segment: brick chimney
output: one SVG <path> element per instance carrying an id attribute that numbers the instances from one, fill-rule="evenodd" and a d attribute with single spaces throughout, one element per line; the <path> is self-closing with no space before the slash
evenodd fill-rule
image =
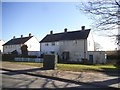
<path id="1" fill-rule="evenodd" d="M 52 31 L 51 29 L 50 34 L 53 34 L 53 30 Z"/>
<path id="2" fill-rule="evenodd" d="M 64 32 L 67 32 L 67 28 L 66 29 L 65 27 Z"/>
<path id="3" fill-rule="evenodd" d="M 85 30 L 85 26 L 83 26 L 82 25 L 81 30 Z"/>

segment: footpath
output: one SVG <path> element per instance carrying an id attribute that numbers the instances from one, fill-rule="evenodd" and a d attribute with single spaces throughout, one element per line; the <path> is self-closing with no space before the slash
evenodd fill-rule
<path id="1" fill-rule="evenodd" d="M 120 88 L 120 79 L 118 74 L 115 75 L 98 72 L 75 72 L 69 71 L 53 70 L 46 70 L 36 67 L 24 65 L 10 63 L 8 62 L 2 62 L 1 74 L 2 72 L 3 74 L 3 75 L 9 72 L 13 73 L 14 74 L 26 74 L 30 76 L 32 76 L 44 78 L 55 80 L 63 82 L 67 82 L 76 84 L 80 85 L 83 84 L 96 87 L 101 88 Z M 87 88 L 85 87 L 84 87 L 82 88 Z"/>

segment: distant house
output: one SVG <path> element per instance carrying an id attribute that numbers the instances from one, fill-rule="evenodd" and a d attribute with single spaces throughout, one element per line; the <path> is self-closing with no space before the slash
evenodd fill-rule
<path id="1" fill-rule="evenodd" d="M 0 53 L 4 52 L 3 51 L 3 46 L 2 46 L 5 42 L 2 40 L 0 40 Z"/>
<path id="2" fill-rule="evenodd" d="M 35 38 L 37 37 L 31 36 L 31 35 L 30 33 L 28 37 L 23 37 L 23 36 L 22 34 L 20 38 L 15 38 L 15 37 L 14 35 L 13 39 L 10 40 L 3 45 L 3 53 L 5 54 L 9 54 L 13 52 L 13 51 L 17 51 L 18 54 L 21 54 L 21 48 L 23 45 L 27 45 L 28 49 L 27 47 L 28 53 L 28 54 L 33 55 L 39 55 L 40 47 L 39 41 Z"/>
<path id="3" fill-rule="evenodd" d="M 61 60 L 65 60 L 63 61 L 65 62 L 69 61 L 82 62 L 83 58 L 85 59 L 89 57 L 88 56 L 87 52 L 88 50 L 93 51 L 94 51 L 94 43 L 92 39 L 92 35 L 91 37 L 90 32 L 92 30 L 88 29 L 85 29 L 85 26 L 82 26 L 81 30 L 74 31 L 70 31 L 68 32 L 66 27 L 64 30 L 64 32 L 60 33 L 55 33 L 54 35 L 52 30 L 49 35 L 48 33 L 40 42 L 40 49 L 42 53 L 47 54 L 58 54 Z"/>

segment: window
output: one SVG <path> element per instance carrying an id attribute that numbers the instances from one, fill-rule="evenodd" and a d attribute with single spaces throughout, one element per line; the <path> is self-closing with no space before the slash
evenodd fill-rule
<path id="1" fill-rule="evenodd" d="M 77 44 L 77 40 L 75 40 L 74 39 L 73 44 Z"/>
<path id="2" fill-rule="evenodd" d="M 48 43 L 45 43 L 45 46 L 48 46 Z"/>
<path id="3" fill-rule="evenodd" d="M 55 46 L 55 42 L 52 42 L 52 45 Z"/>
<path id="4" fill-rule="evenodd" d="M 55 54 L 55 52 L 53 51 L 51 51 L 51 54 Z"/>

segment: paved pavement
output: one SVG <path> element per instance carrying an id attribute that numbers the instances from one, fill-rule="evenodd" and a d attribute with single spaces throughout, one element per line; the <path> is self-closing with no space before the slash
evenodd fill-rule
<path id="1" fill-rule="evenodd" d="M 40 68 L 36 67 L 29 66 L 25 65 L 6 63 L 8 62 L 3 62 L 2 65 L 1 73 L 0 75 L 2 75 L 2 88 L 106 88 L 110 87 L 119 88 L 120 78 L 116 75 L 110 75 L 102 73 L 96 72 L 73 72 L 69 71 L 51 70 L 44 70 Z"/>

